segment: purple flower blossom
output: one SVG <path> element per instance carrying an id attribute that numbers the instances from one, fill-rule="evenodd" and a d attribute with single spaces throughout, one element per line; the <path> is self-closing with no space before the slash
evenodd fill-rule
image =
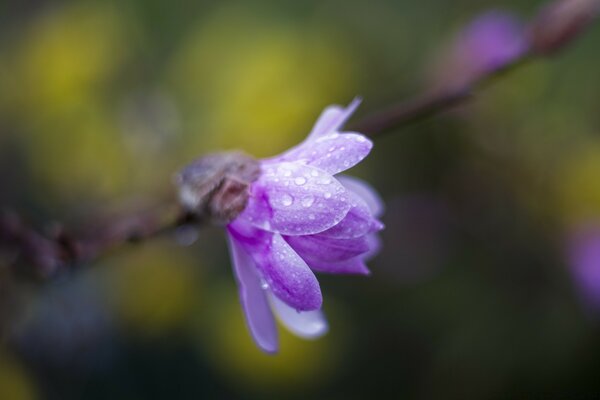
<path id="1" fill-rule="evenodd" d="M 489 11 L 478 17 L 470 23 L 457 39 L 456 50 L 460 57 L 469 63 L 473 69 L 479 72 L 483 72 L 503 67 L 519 57 L 526 51 L 528 46 L 523 25 L 512 13 L 498 11 Z"/>
<path id="2" fill-rule="evenodd" d="M 588 223 L 579 226 L 570 233 L 567 250 L 568 250 L 569 263 L 570 269 L 574 282 L 584 304 L 590 313 L 597 314 L 600 310 L 600 225 L 597 223 Z"/>
<path id="3" fill-rule="evenodd" d="M 507 66 L 521 57 L 527 52 L 530 46 L 524 25 L 514 14 L 498 10 L 492 10 L 479 15 L 458 33 L 446 50 L 442 53 L 433 70 L 432 79 L 434 86 L 444 87 L 449 86 L 461 86 L 478 79 L 483 75 Z"/>
<path id="4" fill-rule="evenodd" d="M 378 250 L 379 242 L 376 233 L 384 227 L 376 218 L 383 210 L 382 202 L 372 188 L 358 179 L 335 175 L 355 165 L 367 156 L 373 143 L 360 133 L 340 132 L 341 127 L 361 102 L 355 99 L 347 108 L 331 106 L 323 112 L 307 139 L 299 145 L 276 157 L 261 160 L 261 175 L 250 187 L 250 197 L 246 209 L 227 226 L 229 244 L 242 305 L 247 324 L 257 345 L 266 352 L 276 352 L 278 348 L 278 336 L 273 312 L 292 333 L 305 338 L 316 338 L 327 332 L 328 326 L 321 309 L 323 296 L 313 271 L 337 274 L 370 274 L 364 262 Z"/>

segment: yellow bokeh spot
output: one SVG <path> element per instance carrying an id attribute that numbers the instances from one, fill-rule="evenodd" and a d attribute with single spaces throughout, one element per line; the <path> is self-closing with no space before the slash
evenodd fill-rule
<path id="1" fill-rule="evenodd" d="M 64 115 L 52 126 L 49 120 L 45 128 L 36 129 L 29 138 L 28 145 L 30 153 L 32 170 L 38 178 L 43 190 L 58 190 L 61 196 L 77 199 L 83 196 L 108 196 L 124 192 L 130 179 L 131 172 L 129 168 L 131 163 L 121 137 L 121 133 L 110 116 L 99 108 L 81 106 L 70 115 Z"/>
<path id="2" fill-rule="evenodd" d="M 575 222 L 592 218 L 597 218 L 600 214 L 600 142 L 594 142 L 577 148 L 570 156 L 566 158 L 561 168 L 556 181 L 563 216 L 567 222 Z"/>
<path id="3" fill-rule="evenodd" d="M 192 154 L 219 148 L 241 148 L 257 156 L 272 155 L 294 144 L 306 134 L 323 107 L 333 102 L 348 103 L 355 94 L 355 69 L 350 56 L 324 27 L 307 27 L 303 30 L 275 23 L 243 9 L 224 8 L 201 23 L 201 29 L 190 36 L 173 62 L 172 81 L 186 108 L 187 134 L 186 146 Z"/>
<path id="4" fill-rule="evenodd" d="M 22 366 L 15 360 L 0 350 L 0 399 L 21 400 L 32 400 L 37 398 L 35 385 Z"/>
<path id="5" fill-rule="evenodd" d="M 194 270 L 196 265 L 186 258 L 180 250 L 176 252 L 171 248 L 154 243 L 150 246 L 134 250 L 126 256 L 120 258 L 112 270 L 108 285 L 117 313 L 120 317 L 125 327 L 139 334 L 150 336 L 158 336 L 167 332 L 184 326 L 194 306 L 199 281 Z"/>
<path id="6" fill-rule="evenodd" d="M 108 80 L 121 59 L 123 51 L 124 24 L 116 10 L 105 3 L 86 3 L 57 9 L 34 20 L 32 27 L 23 44 L 18 63 L 21 92 L 32 108 L 41 107 L 37 112 L 52 113 L 86 100 L 86 97 L 95 95 L 92 91 L 100 89 Z"/>
<path id="7" fill-rule="evenodd" d="M 129 169 L 127 149 L 123 146 L 118 116 L 114 111 L 114 100 L 109 98 L 109 90 L 124 57 L 126 40 L 126 25 L 116 8 L 105 3 L 68 4 L 41 14 L 30 22 L 14 53 L 10 72 L 13 82 L 9 98 L 4 100 L 18 122 L 18 132 L 23 133 L 22 137 L 40 193 L 55 189 L 61 196 L 79 199 L 83 195 L 108 197 L 122 192 L 127 186 Z"/>

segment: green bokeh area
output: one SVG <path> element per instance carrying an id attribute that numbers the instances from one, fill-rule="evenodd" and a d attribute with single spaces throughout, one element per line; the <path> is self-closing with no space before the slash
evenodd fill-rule
<path id="1" fill-rule="evenodd" d="M 571 232 L 600 220 L 600 30 L 597 25 L 567 50 L 550 59 L 533 62 L 493 83 L 467 105 L 379 138 L 369 158 L 349 172 L 370 182 L 386 201 L 382 252 L 370 263 L 372 277 L 319 276 L 331 332 L 318 341 L 303 341 L 280 329 L 281 349 L 276 357 L 264 355 L 254 345 L 244 325 L 223 232 L 215 227 L 197 233 L 188 231 L 123 249 L 43 286 L 14 282 L 5 270 L 12 256 L 0 252 L 0 399 L 163 399 L 167 398 L 322 399 L 400 398 L 413 399 L 596 398 L 600 393 L 600 309 L 584 299 L 575 279 L 568 254 Z M 117 213 L 141 210 L 173 195 L 172 174 L 195 158 L 214 151 L 237 148 L 260 157 L 275 155 L 303 139 L 325 105 L 349 103 L 357 94 L 365 98 L 355 118 L 415 95 L 443 70 L 443 54 L 463 25 L 489 9 L 507 9 L 526 19 L 535 14 L 542 1 L 421 0 L 325 1 L 171 1 L 161 0 L 85 1 L 10 0 L 0 2 L 0 207 L 14 209 L 42 230 L 59 221 L 76 226 Z"/>

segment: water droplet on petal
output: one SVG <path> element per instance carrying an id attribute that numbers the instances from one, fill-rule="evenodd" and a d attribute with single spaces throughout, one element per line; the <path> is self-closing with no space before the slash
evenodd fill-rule
<path id="1" fill-rule="evenodd" d="M 312 172 L 311 170 L 311 175 L 314 177 L 318 177 L 319 174 L 318 171 L 314 170 Z"/>
<path id="2" fill-rule="evenodd" d="M 305 184 L 306 182 L 306 178 L 302 177 L 298 177 L 294 179 L 295 184 L 300 186 Z"/>
<path id="3" fill-rule="evenodd" d="M 283 173 L 284 176 L 287 177 L 291 176 L 291 174 L 292 174 L 290 170 L 285 170 Z"/>
<path id="4" fill-rule="evenodd" d="M 312 196 L 308 196 L 302 199 L 302 206 L 306 208 L 308 208 L 312 206 L 314 202 L 314 197 Z"/>
<path id="5" fill-rule="evenodd" d="M 261 287 L 264 291 L 265 290 L 269 289 L 269 284 L 265 281 L 263 280 L 261 283 Z"/>
<path id="6" fill-rule="evenodd" d="M 281 203 L 285 206 L 289 206 L 293 204 L 293 199 L 290 195 L 286 194 L 283 194 L 281 198 Z"/>
<path id="7" fill-rule="evenodd" d="M 332 194 L 328 192 L 326 192 L 325 194 L 324 192 L 324 197 L 327 199 L 331 198 Z"/>
<path id="8" fill-rule="evenodd" d="M 362 136 L 357 136 L 356 139 L 357 142 L 366 142 L 366 138 L 365 138 Z"/>

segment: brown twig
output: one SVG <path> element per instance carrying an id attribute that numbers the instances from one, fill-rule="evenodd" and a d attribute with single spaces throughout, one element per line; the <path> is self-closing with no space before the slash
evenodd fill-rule
<path id="1" fill-rule="evenodd" d="M 352 130 L 363 133 L 374 139 L 378 138 L 399 128 L 442 113 L 473 98 L 476 91 L 501 76 L 521 66 L 534 59 L 534 55 L 530 53 L 525 53 L 520 57 L 508 64 L 496 69 L 492 69 L 482 74 L 475 76 L 469 81 L 460 85 L 452 86 L 439 90 L 427 92 L 413 99 L 400 103 L 382 111 L 369 115 L 352 125 Z"/>
<path id="2" fill-rule="evenodd" d="M 201 224 L 202 222 L 198 217 L 179 208 L 165 207 L 161 209 L 117 218 L 98 224 L 93 224 L 78 234 L 72 233 L 60 226 L 55 226 L 50 234 L 44 235 L 25 222 L 13 211 L 3 211 L 0 215 L 0 256 L 3 250 L 7 254 L 6 258 L 15 275 L 40 280 L 49 279 L 68 271 L 83 263 L 91 262 L 127 244 L 143 242 L 175 231 L 179 228 L 189 224 Z"/>

